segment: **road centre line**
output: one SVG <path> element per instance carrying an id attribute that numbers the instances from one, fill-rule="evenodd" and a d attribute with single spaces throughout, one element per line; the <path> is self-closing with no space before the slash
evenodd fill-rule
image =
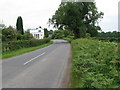
<path id="1" fill-rule="evenodd" d="M 25 65 L 29 63 L 39 57 L 45 54 L 45 52 L 35 57 L 24 63 L 24 65 Z"/>

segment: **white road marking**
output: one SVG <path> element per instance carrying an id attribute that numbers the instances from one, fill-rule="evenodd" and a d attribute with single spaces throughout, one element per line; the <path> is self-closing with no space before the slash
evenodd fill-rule
<path id="1" fill-rule="evenodd" d="M 26 62 L 23 64 L 25 65 L 39 57 L 45 54 L 45 52 L 37 56 Z"/>

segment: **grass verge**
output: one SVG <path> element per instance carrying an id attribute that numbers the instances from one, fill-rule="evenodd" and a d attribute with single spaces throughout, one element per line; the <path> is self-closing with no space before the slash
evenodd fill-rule
<path id="1" fill-rule="evenodd" d="M 4 53 L 2 55 L 2 59 L 10 58 L 11 57 L 20 55 L 26 53 L 39 49 L 49 45 L 53 43 L 51 40 L 50 42 L 39 46 L 31 47 L 27 48 L 23 48 L 18 50 L 13 51 Z"/>
<path id="2" fill-rule="evenodd" d="M 72 44 L 72 52 L 73 56 L 72 67 L 72 72 L 71 87 L 74 88 L 120 88 L 120 80 L 119 76 L 120 72 L 119 73 L 120 69 L 119 67 L 120 63 L 120 59 L 118 55 L 118 48 L 117 43 L 111 42 L 105 42 L 97 40 L 87 39 L 76 39 L 78 40 L 73 40 L 71 44 Z"/>

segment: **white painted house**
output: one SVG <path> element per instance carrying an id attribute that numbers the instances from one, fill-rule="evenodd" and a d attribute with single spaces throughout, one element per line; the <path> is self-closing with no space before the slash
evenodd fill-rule
<path id="1" fill-rule="evenodd" d="M 38 29 L 34 29 L 30 30 L 30 32 L 33 36 L 35 39 L 43 39 L 44 37 L 44 30 L 40 29 L 42 28 L 36 28 Z"/>

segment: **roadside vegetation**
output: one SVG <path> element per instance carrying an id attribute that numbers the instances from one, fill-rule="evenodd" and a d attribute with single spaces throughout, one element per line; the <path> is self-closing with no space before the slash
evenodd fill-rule
<path id="1" fill-rule="evenodd" d="M 1 39 L 0 44 L 2 50 L 0 54 L 0 58 L 1 56 L 2 58 L 3 59 L 19 55 L 25 53 L 41 48 L 51 44 L 52 40 L 51 42 L 51 38 L 45 37 L 44 39 L 40 40 L 34 39 L 32 35 L 31 35 L 29 31 L 25 31 L 24 34 L 21 30 L 21 33 L 11 26 L 7 27 L 6 26 L 1 24 L 0 32 L 1 31 L 2 31 L 0 39 Z"/>
<path id="2" fill-rule="evenodd" d="M 16 28 L 14 28 L 11 26 L 8 27 L 3 24 L 0 24 L 0 46 L 3 46 L 1 47 L 2 51 L 0 53 L 0 57 L 2 57 L 2 59 L 3 59 L 19 55 L 25 53 L 41 48 L 51 44 L 52 42 L 50 37 L 48 37 L 49 33 L 49 32 L 46 33 L 45 31 L 45 35 L 44 39 L 39 40 L 34 38 L 32 35 L 33 34 L 30 34 L 29 30 L 25 30 L 24 32 L 23 25 L 23 21 L 21 16 L 19 16 L 16 23 Z M 45 28 L 44 31 L 46 30 Z M 51 30 L 50 32 L 52 32 Z"/>
<path id="3" fill-rule="evenodd" d="M 98 23 L 103 17 L 104 13 L 97 10 L 96 3 L 94 2 L 68 2 L 64 3 L 62 2 L 59 7 L 56 11 L 54 15 L 49 20 L 49 24 L 58 29 L 56 30 L 47 30 L 47 28 L 44 28 L 45 35 L 45 39 L 41 40 L 37 40 L 33 38 L 34 37 L 30 34 L 29 30 L 23 31 L 23 24 L 22 17 L 18 17 L 16 25 L 16 29 L 11 26 L 7 27 L 3 24 L 0 24 L 0 32 L 2 31 L 2 34 L 0 33 L 0 38 L 3 42 L 2 44 L 2 48 L 3 58 L 7 58 L 18 55 L 38 49 L 48 45 L 51 44 L 50 39 L 62 39 L 66 40 L 71 43 L 72 47 L 72 61 L 71 84 L 71 88 L 120 88 L 120 79 L 119 74 L 120 68 L 119 70 L 120 63 L 119 50 L 118 44 L 120 41 L 120 35 L 119 37 L 120 32 L 115 31 L 111 32 L 103 32 L 100 27 Z"/>
<path id="4" fill-rule="evenodd" d="M 20 55 L 26 53 L 37 50 L 38 49 L 45 47 L 53 43 L 51 42 L 53 41 L 48 41 L 50 42 L 46 43 L 36 46 L 29 47 L 23 48 L 16 50 L 6 52 L 2 54 L 2 59 L 9 58 L 11 57 Z"/>
<path id="5" fill-rule="evenodd" d="M 103 12 L 99 12 L 96 7 L 96 3 L 92 2 L 68 2 L 64 3 L 61 3 L 58 9 L 49 21 L 50 24 L 55 25 L 53 26 L 59 29 L 55 31 L 54 30 L 52 39 L 62 39 L 66 40 L 71 43 L 72 47 L 72 70 L 71 75 L 71 88 L 120 88 L 120 84 L 119 71 L 120 71 L 119 67 L 120 63 L 119 50 L 118 43 L 120 39 L 120 35 L 119 37 L 120 32 L 115 31 L 111 32 L 103 32 L 100 27 L 98 23 L 103 17 L 104 13 Z M 68 32 L 67 33 L 67 34 L 64 33 Z"/>
<path id="6" fill-rule="evenodd" d="M 120 88 L 119 83 L 120 83 L 119 72 L 120 69 L 119 68 L 120 63 L 119 59 L 120 59 L 118 55 L 118 50 L 117 43 L 111 42 L 105 42 L 96 40 L 88 39 L 77 39 L 73 41 L 72 42 L 72 52 L 73 56 L 72 65 L 72 74 L 71 87 L 74 88 Z"/>
<path id="7" fill-rule="evenodd" d="M 24 48 L 27 48 L 41 45 L 45 44 L 49 42 L 50 42 L 50 38 L 46 38 L 48 39 L 43 39 L 39 40 L 35 39 L 29 40 L 21 40 L 13 41 L 3 42 L 2 45 L 2 53 L 10 52 L 16 50 Z"/>

